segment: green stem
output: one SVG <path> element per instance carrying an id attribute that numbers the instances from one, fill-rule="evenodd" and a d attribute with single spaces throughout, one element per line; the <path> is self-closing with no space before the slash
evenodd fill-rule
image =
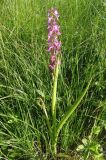
<path id="1" fill-rule="evenodd" d="M 56 68 L 54 72 L 53 88 L 52 99 L 52 116 L 54 117 L 56 110 L 56 98 L 57 86 L 58 72 L 58 65 L 57 63 Z"/>
<path id="2" fill-rule="evenodd" d="M 52 148 L 53 154 L 56 154 L 56 146 L 54 146 L 54 140 L 56 132 L 56 100 L 57 86 L 58 74 L 59 70 L 58 65 L 57 63 L 54 73 L 53 86 L 52 100 L 52 116 L 53 120 L 52 127 L 53 127 L 52 134 Z"/>

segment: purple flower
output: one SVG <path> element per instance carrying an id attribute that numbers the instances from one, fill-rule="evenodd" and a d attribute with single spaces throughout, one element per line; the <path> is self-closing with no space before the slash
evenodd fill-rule
<path id="1" fill-rule="evenodd" d="M 62 35 L 61 34 L 59 30 L 60 27 L 58 25 L 54 25 L 52 29 L 52 32 L 58 35 Z"/>
<path id="2" fill-rule="evenodd" d="M 54 46 L 51 45 L 48 49 L 48 52 L 54 51 Z"/>
<path id="3" fill-rule="evenodd" d="M 59 14 L 57 10 L 52 8 L 52 10 L 51 8 L 48 12 L 48 53 L 49 51 L 51 55 L 50 58 L 50 62 L 49 67 L 51 71 L 52 69 L 52 72 L 55 68 L 56 64 L 61 64 L 57 62 L 57 56 L 59 52 L 60 54 L 61 48 L 61 41 L 59 41 L 59 35 L 61 35 L 60 30 L 59 31 L 60 27 L 57 22 L 58 22 Z"/>
<path id="4" fill-rule="evenodd" d="M 53 17 L 49 17 L 48 20 L 48 24 L 50 24 L 53 19 Z"/>
<path id="5" fill-rule="evenodd" d="M 55 8 L 54 13 L 54 14 L 58 20 L 59 17 L 59 14 L 57 10 Z"/>
<path id="6" fill-rule="evenodd" d="M 55 63 L 56 59 L 56 56 L 55 55 L 51 55 L 50 60 L 50 61 L 52 64 Z"/>
<path id="7" fill-rule="evenodd" d="M 52 72 L 55 68 L 55 65 L 53 65 L 49 64 L 49 68 Z"/>

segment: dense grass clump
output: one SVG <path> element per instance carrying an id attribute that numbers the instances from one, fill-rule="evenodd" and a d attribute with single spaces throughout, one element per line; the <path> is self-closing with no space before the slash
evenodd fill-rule
<path id="1" fill-rule="evenodd" d="M 88 155 L 91 158 L 98 159 L 94 157 L 100 154 L 95 151 L 95 149 L 88 148 L 87 152 L 77 152 L 76 149 L 78 145 L 82 144 L 82 139 L 84 138 L 88 140 L 90 136 L 90 143 L 94 147 L 99 144 L 102 149 L 102 153 L 106 154 L 106 139 L 105 135 L 106 121 L 106 105 L 105 92 L 106 84 L 105 80 L 106 68 L 106 61 L 105 57 L 106 51 L 106 5 L 105 1 L 99 0 L 75 0 L 56 0 L 52 1 L 40 0 L 1 0 L 0 3 L 0 129 L 0 158 L 12 160 L 17 159 L 23 160 L 36 159 L 51 159 L 50 141 L 45 117 L 42 109 L 39 104 L 39 99 L 41 99 L 45 102 L 47 111 L 51 116 L 51 108 L 52 78 L 48 68 L 49 54 L 47 54 L 47 12 L 50 7 L 56 7 L 60 14 L 60 21 L 62 36 L 61 35 L 62 47 L 62 62 L 58 80 L 57 103 L 57 123 L 64 114 L 77 99 L 92 76 L 92 81 L 89 90 L 84 98 L 81 102 L 78 108 L 64 126 L 59 135 L 58 146 L 57 144 L 58 153 L 63 153 L 67 154 L 74 159 L 73 156 L 77 159 L 82 155 L 86 160 Z"/>

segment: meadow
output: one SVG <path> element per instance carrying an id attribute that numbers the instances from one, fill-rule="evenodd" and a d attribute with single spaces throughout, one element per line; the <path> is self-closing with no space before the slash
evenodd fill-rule
<path id="1" fill-rule="evenodd" d="M 33 0 L 0 0 L 0 160 L 7 160 L 65 160 L 106 160 L 106 78 L 106 0 Z M 47 27 L 48 11 L 51 7 L 55 7 L 58 11 L 60 16 L 59 21 L 60 29 L 62 33 L 60 37 L 62 43 L 61 56 L 61 63 L 57 82 L 56 125 L 60 124 L 61 120 L 70 109 L 71 113 L 59 132 L 56 147 L 57 151 L 54 155 L 51 145 L 51 138 L 48 126 L 48 121 L 45 112 L 46 111 L 49 117 L 50 127 L 52 123 L 51 103 L 53 85 L 52 82 L 52 75 L 48 67 L 50 55 L 47 50 L 48 46 L 47 38 L 48 34 Z M 77 107 L 72 110 L 72 108 L 77 102 Z M 89 83 L 89 86 L 86 90 L 86 87 Z"/>

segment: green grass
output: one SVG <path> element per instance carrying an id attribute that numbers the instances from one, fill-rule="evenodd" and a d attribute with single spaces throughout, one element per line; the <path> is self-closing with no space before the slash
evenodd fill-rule
<path id="1" fill-rule="evenodd" d="M 62 35 L 61 34 L 62 48 L 62 61 L 61 68 L 59 73 L 57 97 L 57 122 L 60 121 L 63 116 L 68 110 L 71 105 L 75 102 L 85 87 L 91 77 L 93 77 L 89 90 L 80 104 L 78 108 L 64 126 L 59 136 L 58 145 L 58 153 L 62 152 L 70 155 L 70 157 L 77 154 L 75 149 L 81 142 L 82 138 L 90 136 L 90 134 L 96 118 L 98 124 L 101 126 L 101 131 L 96 140 L 106 149 L 104 129 L 101 125 L 104 121 L 106 125 L 106 107 L 105 92 L 106 84 L 105 80 L 106 64 L 105 56 L 106 52 L 106 6 L 104 1 L 100 0 L 56 0 L 52 1 L 40 0 L 1 0 L 0 3 L 0 129 L 0 156 L 10 160 L 17 159 L 43 159 L 50 159 L 50 152 L 51 154 L 48 131 L 45 117 L 43 111 L 38 104 L 38 99 L 41 98 L 44 100 L 49 116 L 51 115 L 52 77 L 48 69 L 49 55 L 47 52 L 47 12 L 50 7 L 56 7 L 60 14 L 60 23 Z"/>

